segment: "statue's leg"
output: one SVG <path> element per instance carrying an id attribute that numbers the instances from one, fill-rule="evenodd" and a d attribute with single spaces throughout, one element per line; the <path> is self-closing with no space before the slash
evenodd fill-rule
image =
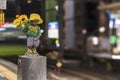
<path id="1" fill-rule="evenodd" d="M 37 47 L 34 47 L 33 49 L 33 53 L 37 53 L 37 49 L 36 51 Z"/>
<path id="2" fill-rule="evenodd" d="M 32 47 L 28 47 L 28 51 L 29 53 L 33 53 L 33 49 L 32 51 L 33 48 Z"/>
<path id="3" fill-rule="evenodd" d="M 27 40 L 27 45 L 28 49 L 26 53 L 27 54 L 32 54 L 33 52 L 33 47 L 34 43 L 32 42 L 34 42 L 33 37 L 28 37 Z"/>
<path id="4" fill-rule="evenodd" d="M 39 39 L 38 40 L 34 40 L 34 45 L 33 52 L 36 54 L 38 54 L 37 50 L 36 50 L 39 45 L 40 42 Z"/>

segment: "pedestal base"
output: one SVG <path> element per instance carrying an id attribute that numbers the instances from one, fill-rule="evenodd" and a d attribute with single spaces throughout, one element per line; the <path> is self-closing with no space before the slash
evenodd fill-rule
<path id="1" fill-rule="evenodd" d="M 46 79 L 47 75 L 46 61 L 46 57 L 42 56 L 32 56 L 22 55 L 24 56 L 19 56 L 18 65 L 18 79 L 16 80 L 47 80 L 47 77 Z"/>

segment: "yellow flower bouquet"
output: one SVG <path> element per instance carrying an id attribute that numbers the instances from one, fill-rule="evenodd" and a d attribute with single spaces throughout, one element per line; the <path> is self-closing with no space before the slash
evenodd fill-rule
<path id="1" fill-rule="evenodd" d="M 18 17 L 18 18 L 13 21 L 13 24 L 16 25 L 17 28 L 20 28 L 24 27 L 25 24 L 29 21 L 27 15 L 22 15 Z"/>
<path id="2" fill-rule="evenodd" d="M 13 21 L 13 24 L 17 26 L 16 27 L 21 29 L 22 28 L 24 27 L 26 23 L 31 22 L 29 21 L 37 20 L 39 22 L 36 24 L 42 24 L 43 22 L 43 20 L 39 14 L 33 13 L 29 16 L 31 17 L 28 19 L 27 15 L 24 14 L 19 16 L 18 18 Z"/>

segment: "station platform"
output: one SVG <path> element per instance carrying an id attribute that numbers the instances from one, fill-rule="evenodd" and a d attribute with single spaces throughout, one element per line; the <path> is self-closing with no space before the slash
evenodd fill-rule
<path id="1" fill-rule="evenodd" d="M 91 71 L 86 69 L 87 70 L 81 68 L 83 67 L 80 67 L 79 62 L 80 61 L 72 60 L 64 60 L 63 63 L 64 61 L 64 65 L 60 70 L 60 72 L 56 73 L 55 69 L 48 69 L 47 72 L 47 80 L 120 80 L 117 78 L 115 78 L 111 76 L 106 76 L 104 73 L 104 75 L 99 73 L 98 75 L 97 70 L 95 73 L 95 70 Z M 0 80 L 17 80 L 17 65 L 11 62 L 0 58 Z"/>
<path id="2" fill-rule="evenodd" d="M 17 80 L 17 65 L 13 63 L 10 61 L 5 60 L 0 58 L 0 80 Z M 47 74 L 48 72 L 47 76 L 47 80 L 71 80 L 69 79 L 76 80 L 83 80 L 81 79 L 79 78 L 81 77 L 77 78 L 79 77 L 73 77 L 73 76 L 63 72 L 61 72 L 58 74 L 55 73 L 53 69 L 48 69 Z"/>
<path id="3" fill-rule="evenodd" d="M 17 80 L 17 65 L 16 65 L 13 63 L 0 58 L 0 80 Z"/>

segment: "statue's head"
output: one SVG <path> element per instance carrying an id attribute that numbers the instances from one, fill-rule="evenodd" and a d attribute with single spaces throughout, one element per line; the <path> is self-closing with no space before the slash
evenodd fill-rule
<path id="1" fill-rule="evenodd" d="M 42 24 L 43 23 L 43 19 L 41 18 L 39 14 L 33 13 L 31 15 L 30 13 L 30 18 L 29 19 L 31 23 L 32 21 L 32 24 L 35 24 L 33 25 L 38 24 Z"/>

